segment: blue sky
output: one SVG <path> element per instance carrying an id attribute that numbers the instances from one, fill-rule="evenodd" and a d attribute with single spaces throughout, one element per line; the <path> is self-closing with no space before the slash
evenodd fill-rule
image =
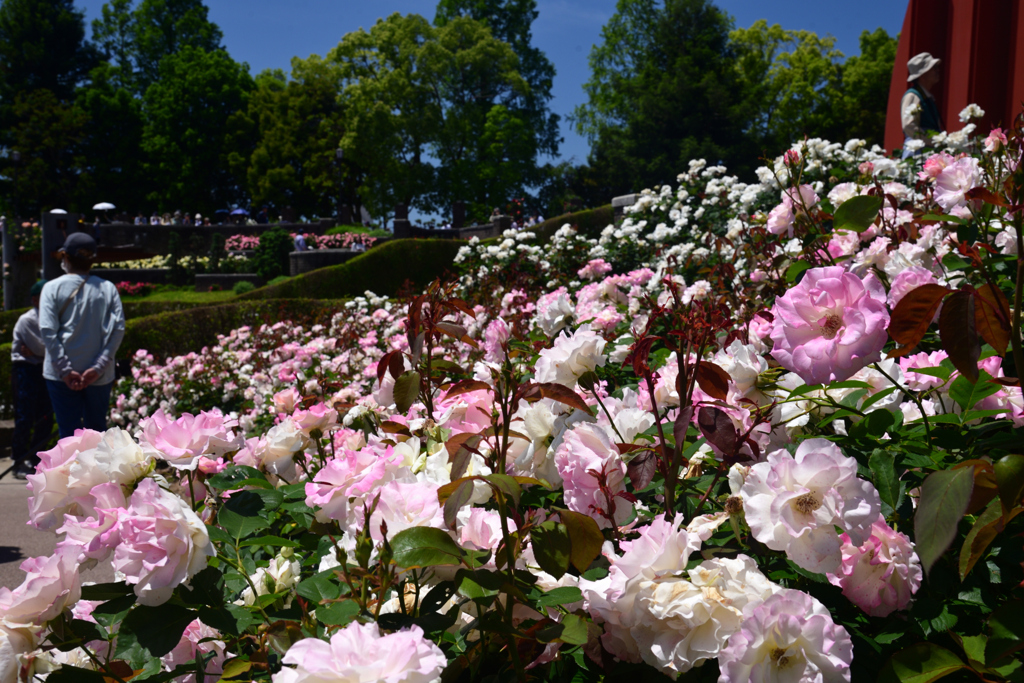
<path id="1" fill-rule="evenodd" d="M 362 27 L 369 28 L 379 17 L 393 13 L 419 13 L 432 20 L 437 0 L 287 0 L 207 0 L 211 19 L 223 29 L 225 46 L 235 60 L 247 62 L 254 73 L 271 67 L 288 70 L 292 56 L 322 55 L 337 43 L 344 34 Z M 600 40 L 600 29 L 615 11 L 615 0 L 538 0 L 539 17 L 533 24 L 534 43 L 551 58 L 557 72 L 553 90 L 552 110 L 563 116 L 561 158 L 586 161 L 588 143 L 572 131 L 566 116 L 586 99 L 581 85 L 590 77 L 587 56 L 591 46 Z M 718 0 L 717 4 L 734 16 L 737 26 L 745 27 L 762 18 L 788 29 L 803 29 L 836 36 L 839 48 L 847 55 L 857 54 L 859 33 L 881 27 L 895 35 L 901 28 L 908 0 L 859 0 L 853 3 L 836 0 Z M 75 0 L 86 12 L 87 22 L 99 16 L 105 0 Z"/>

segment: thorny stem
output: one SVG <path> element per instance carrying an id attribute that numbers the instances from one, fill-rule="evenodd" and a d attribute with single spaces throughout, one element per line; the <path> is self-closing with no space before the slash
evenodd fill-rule
<path id="1" fill-rule="evenodd" d="M 645 370 L 644 377 L 650 397 L 660 442 L 661 458 L 665 475 L 665 493 L 666 515 L 669 519 L 673 519 L 675 512 L 674 508 L 675 498 L 675 477 L 671 471 L 671 463 L 666 461 L 666 441 L 661 419 L 656 401 L 654 384 L 650 370 Z"/>
<path id="2" fill-rule="evenodd" d="M 1024 228 L 1022 224 L 1024 217 L 1021 216 L 1021 212 L 1017 212 L 1014 223 L 1017 237 L 1017 268 L 1014 298 L 1013 319 L 1011 333 L 1012 348 L 1017 377 L 1021 378 L 1024 373 L 1024 350 L 1021 343 L 1021 321 L 1022 289 L 1024 289 Z M 1024 392 L 1024 383 L 1018 379 L 1018 384 Z"/>
<path id="3" fill-rule="evenodd" d="M 625 440 L 617 428 L 611 415 L 601 399 L 595 386 L 592 390 L 592 392 L 599 405 L 607 417 L 612 428 L 619 439 L 619 443 L 625 443 Z"/>
<path id="4" fill-rule="evenodd" d="M 909 390 L 907 393 L 915 403 L 919 409 L 925 429 L 927 444 L 931 450 L 931 433 L 929 421 L 922 402 L 915 392 Z M 895 386 L 898 388 L 900 387 L 899 383 L 881 368 L 880 363 L 877 362 L 873 364 L 875 368 Z"/>

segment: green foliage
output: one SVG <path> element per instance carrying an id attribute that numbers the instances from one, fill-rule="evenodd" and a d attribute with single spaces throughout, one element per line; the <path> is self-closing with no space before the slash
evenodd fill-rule
<path id="1" fill-rule="evenodd" d="M 157 189 L 149 197 L 165 210 L 186 206 L 207 214 L 240 198 L 238 184 L 228 171 L 229 131 L 234 130 L 230 119 L 245 106 L 253 83 L 245 65 L 238 64 L 223 50 L 208 52 L 196 47 L 187 46 L 160 61 L 161 78 L 146 90 L 144 99 L 145 127 L 141 144 L 148 158 L 147 168 Z"/>
<path id="2" fill-rule="evenodd" d="M 384 238 L 389 238 L 393 236 L 390 231 L 378 228 L 367 228 L 362 226 L 346 225 L 339 225 L 328 229 L 325 233 L 327 235 L 344 234 L 348 233 L 357 234 L 365 234 L 371 237 Z"/>
<path id="3" fill-rule="evenodd" d="M 331 298 L 363 295 L 367 290 L 382 296 L 393 296 L 408 286 L 421 288 L 444 274 L 450 267 L 458 250 L 465 242 L 457 240 L 392 240 L 344 263 L 297 276 L 282 284 L 261 288 L 242 297 L 248 300 L 256 299 Z"/>
<path id="4" fill-rule="evenodd" d="M 253 259 L 256 274 L 267 281 L 289 273 L 289 254 L 294 248 L 293 238 L 283 229 L 276 227 L 260 235 L 260 240 Z"/>
<path id="5" fill-rule="evenodd" d="M 289 276 L 282 276 L 284 275 L 274 278 L 267 283 L 268 286 L 273 286 L 287 282 L 291 279 Z"/>
<path id="6" fill-rule="evenodd" d="M 185 255 L 185 250 L 180 233 L 176 231 L 172 231 L 168 238 L 168 260 L 170 271 L 169 278 L 172 283 L 179 286 L 184 285 L 187 278 L 187 273 L 183 263 Z"/>
<path id="7" fill-rule="evenodd" d="M 252 282 L 248 281 L 239 281 L 233 286 L 232 291 L 235 295 L 239 295 L 247 293 L 253 291 L 256 287 Z"/>
<path id="8" fill-rule="evenodd" d="M 538 241 L 543 242 L 550 240 L 551 236 L 565 224 L 573 225 L 584 235 L 591 238 L 597 237 L 604 228 L 614 223 L 614 210 L 610 204 L 597 208 L 565 214 L 548 219 L 531 229 L 537 236 Z"/>
<path id="9" fill-rule="evenodd" d="M 213 273 L 220 272 L 219 268 L 221 263 L 227 256 L 226 243 L 226 239 L 222 233 L 218 232 L 212 232 L 209 253 L 209 271 Z"/>

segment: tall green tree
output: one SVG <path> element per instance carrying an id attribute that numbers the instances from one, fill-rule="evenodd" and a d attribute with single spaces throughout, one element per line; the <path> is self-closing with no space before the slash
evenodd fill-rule
<path id="1" fill-rule="evenodd" d="M 336 157 L 336 151 L 344 133 L 344 109 L 339 98 L 341 87 L 341 69 L 337 64 L 314 55 L 307 59 L 293 58 L 291 79 L 281 71 L 261 73 L 257 76 L 245 116 L 237 118 L 239 142 L 255 137 L 252 149 L 238 149 L 231 154 L 232 169 L 240 177 L 245 177 L 254 204 L 269 204 L 277 212 L 288 205 L 306 216 L 333 215 L 344 191 L 341 185 L 342 167 Z M 348 188 L 350 198 L 356 194 L 354 185 Z"/>
<path id="2" fill-rule="evenodd" d="M 457 17 L 466 17 L 485 23 L 494 37 L 509 44 L 519 59 L 517 70 L 528 86 L 528 90 L 507 98 L 500 103 L 510 115 L 521 120 L 532 130 L 538 154 L 556 156 L 561 140 L 558 127 L 560 117 L 550 111 L 551 91 L 555 74 L 554 66 L 544 53 L 532 43 L 532 25 L 538 15 L 536 0 L 439 0 L 434 22 L 436 26 L 444 26 Z"/>
<path id="3" fill-rule="evenodd" d="M 223 50 L 208 52 L 196 47 L 187 46 L 161 60 L 160 78 L 146 90 L 143 109 L 146 122 L 142 138 L 142 148 L 146 156 L 146 167 L 156 187 L 148 198 L 162 210 L 183 209 L 208 213 L 244 199 L 244 188 L 230 171 L 229 156 L 232 150 L 230 136 L 238 127 L 235 120 L 246 108 L 253 81 L 246 64 L 238 64 Z"/>
<path id="4" fill-rule="evenodd" d="M 584 85 L 589 102 L 574 109 L 573 120 L 577 130 L 591 141 L 590 176 L 598 176 L 590 182 L 613 194 L 672 181 L 691 158 L 704 158 L 713 163 L 723 162 L 733 169 L 749 167 L 756 158 L 744 134 L 745 113 L 734 51 L 729 41 L 732 19 L 708 0 L 618 0 L 616 12 L 602 30 L 601 43 L 590 51 L 591 78 Z"/>
<path id="5" fill-rule="evenodd" d="M 523 193 L 537 156 L 536 142 L 528 121 L 501 103 L 528 92 L 529 87 L 517 70 L 518 60 L 510 45 L 493 37 L 486 24 L 460 16 L 436 28 L 419 15 L 393 15 L 377 22 L 368 32 L 362 30 L 346 35 L 328 57 L 341 65 L 344 85 L 346 169 L 362 174 L 361 197 L 374 215 L 386 216 L 398 202 L 445 213 L 455 200 L 466 200 L 474 213 L 484 213 Z M 513 165 L 515 173 L 503 172 L 501 165 Z"/>
<path id="6" fill-rule="evenodd" d="M 136 93 L 137 87 L 135 75 L 137 58 L 137 52 L 135 39 L 136 23 L 133 7 L 134 0 L 108 0 L 101 9 L 101 17 L 92 21 L 92 38 L 108 67 L 101 77 L 103 82 L 117 88 L 122 88 L 132 93 Z"/>
<path id="7" fill-rule="evenodd" d="M 842 115 L 843 134 L 834 139 L 858 137 L 867 140 L 869 144 L 883 144 L 890 83 L 898 45 L 898 37 L 889 35 L 884 29 L 879 28 L 872 32 L 863 31 L 859 39 L 860 54 L 848 58 L 842 66 L 842 87 L 838 93 Z"/>

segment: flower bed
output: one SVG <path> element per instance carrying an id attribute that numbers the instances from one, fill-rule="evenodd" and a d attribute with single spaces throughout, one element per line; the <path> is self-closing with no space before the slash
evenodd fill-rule
<path id="1" fill-rule="evenodd" d="M 493 244 L 472 243 L 459 254 L 463 275 L 398 303 L 366 294 L 324 325 L 272 324 L 236 329 L 208 348 L 162 361 L 140 350 L 130 378 L 118 385 L 114 428 L 104 434 L 84 431 L 61 441 L 29 479 L 31 524 L 65 534 L 52 557 L 26 560 L 27 583 L 0 598 L 4 658 L 31 674 L 59 669 L 68 681 L 99 668 L 108 677 L 295 681 L 592 680 L 623 678 L 744 681 L 935 680 L 949 674 L 1004 681 L 1020 677 L 1024 456 L 1018 455 L 1024 411 L 1017 370 L 1024 367 L 1019 314 L 1024 121 L 977 144 L 965 133 L 941 140 L 948 150 L 897 162 L 855 140 L 844 146 L 811 139 L 794 146 L 749 186 L 698 160 L 671 186 L 644 193 L 622 223 L 589 240 L 567 225 L 544 245 L 522 231 Z M 117 583 L 82 587 L 77 568 L 97 560 L 113 562 Z"/>
<path id="2" fill-rule="evenodd" d="M 380 239 L 361 233 L 345 233 L 329 235 L 319 235 L 307 232 L 303 237 L 309 249 L 348 249 L 357 248 L 364 249 L 372 246 Z M 233 235 L 226 240 L 226 249 L 230 251 L 237 251 L 254 250 L 258 248 L 260 239 L 258 235 Z M 298 236 L 293 232 L 292 237 Z"/>

